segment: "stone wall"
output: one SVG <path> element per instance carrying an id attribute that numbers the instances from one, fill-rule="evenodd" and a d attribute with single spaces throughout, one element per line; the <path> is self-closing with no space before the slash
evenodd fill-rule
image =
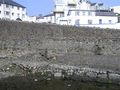
<path id="1" fill-rule="evenodd" d="M 51 54 L 56 54 L 69 53 L 71 52 L 85 54 L 85 55 L 92 54 L 112 55 L 119 55 L 120 51 L 120 45 L 119 47 L 120 41 L 120 31 L 118 30 L 111 30 L 95 28 L 90 28 L 69 26 L 64 26 L 52 25 L 42 24 L 28 23 L 16 22 L 8 21 L 10 22 L 4 21 L 0 21 L 0 48 L 1 52 L 4 51 L 4 52 L 7 51 L 6 53 L 12 51 L 29 50 L 33 50 L 35 51 L 39 49 L 47 49 L 50 55 Z M 98 53 L 97 51 L 98 49 Z"/>
<path id="2" fill-rule="evenodd" d="M 119 67 L 120 61 L 120 32 L 119 30 L 102 29 L 98 28 L 78 27 L 70 26 L 65 26 L 46 24 L 40 24 L 23 22 L 5 21 L 0 21 L 0 68 L 4 67 L 6 65 L 11 65 L 11 63 L 22 64 L 23 66 L 36 67 L 40 67 L 48 64 L 59 64 L 77 66 L 87 67 L 99 69 L 104 70 L 112 70 L 116 72 L 120 72 L 120 65 Z"/>

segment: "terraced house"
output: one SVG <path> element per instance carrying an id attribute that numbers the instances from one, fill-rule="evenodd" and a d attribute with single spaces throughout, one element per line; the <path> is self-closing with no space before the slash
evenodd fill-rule
<path id="1" fill-rule="evenodd" d="M 27 21 L 26 8 L 26 7 L 20 4 L 19 4 L 12 0 L 0 0 L 0 18 L 3 19 L 16 20 L 18 20 Z"/>
<path id="2" fill-rule="evenodd" d="M 106 27 L 113 28 L 120 28 L 118 22 L 118 18 L 116 14 L 116 13 L 113 12 L 111 8 L 107 7 L 105 7 L 103 3 L 93 3 L 87 0 L 54 0 L 55 6 L 53 12 L 54 16 L 53 20 L 54 18 L 54 23 L 62 25 L 69 25 L 82 26 L 99 27 L 108 28 Z M 52 16 L 47 16 L 50 17 Z"/>

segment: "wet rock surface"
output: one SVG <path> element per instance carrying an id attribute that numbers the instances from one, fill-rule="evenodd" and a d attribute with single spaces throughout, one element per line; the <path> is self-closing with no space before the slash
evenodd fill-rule
<path id="1" fill-rule="evenodd" d="M 50 73 L 48 74 L 41 75 L 41 73 L 36 73 L 34 74 L 28 75 L 23 77 L 23 76 L 10 77 L 5 79 L 0 80 L 0 89 L 3 90 L 82 90 L 80 89 L 85 90 L 119 90 L 120 88 L 120 86 L 119 85 L 109 84 L 103 83 L 99 83 L 87 81 L 87 82 L 82 80 L 82 81 L 78 79 L 76 80 L 75 80 L 71 78 L 56 78 L 51 75 L 50 77 Z"/>

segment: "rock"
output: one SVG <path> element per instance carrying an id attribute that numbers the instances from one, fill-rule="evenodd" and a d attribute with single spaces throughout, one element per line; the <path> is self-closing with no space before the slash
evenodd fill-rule
<path id="1" fill-rule="evenodd" d="M 53 74 L 55 75 L 53 76 L 58 77 L 62 77 L 62 73 L 60 72 L 58 72 Z"/>
<path id="2" fill-rule="evenodd" d="M 35 82 L 39 81 L 37 80 L 39 79 L 34 79 Z"/>

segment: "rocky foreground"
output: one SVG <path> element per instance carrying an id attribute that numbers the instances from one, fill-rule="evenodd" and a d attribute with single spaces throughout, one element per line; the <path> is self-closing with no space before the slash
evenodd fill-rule
<path id="1" fill-rule="evenodd" d="M 53 76 L 53 77 L 69 79 L 76 80 L 92 82 L 104 83 L 117 84 L 119 85 L 120 83 L 120 74 L 118 69 L 117 71 L 117 67 L 116 65 L 116 69 L 114 65 L 110 67 L 109 68 L 106 64 L 106 67 L 104 67 L 101 65 L 96 66 L 93 64 L 88 65 L 89 62 L 83 62 L 85 64 L 80 64 L 79 59 L 78 63 L 73 62 L 71 63 L 68 59 L 68 61 L 63 63 L 62 58 L 63 58 L 61 55 L 61 57 L 51 58 L 45 58 L 45 57 L 38 54 L 37 53 L 33 54 L 29 53 L 31 54 L 24 55 L 19 57 L 8 57 L 0 58 L 0 78 L 4 78 L 12 76 L 26 76 L 31 74 L 40 73 L 40 75 L 45 75 L 49 80 L 49 77 Z M 76 57 L 77 59 L 77 55 L 75 53 L 75 57 L 74 59 L 74 55 L 72 53 L 74 60 Z M 65 58 L 69 58 L 71 59 L 69 55 L 63 57 Z M 96 61 L 98 60 L 99 61 L 100 55 L 96 60 Z M 86 55 L 86 58 L 90 58 L 89 56 L 87 57 Z M 111 67 L 114 67 L 113 70 Z M 94 59 L 94 58 L 95 57 L 91 58 Z M 82 60 L 80 61 L 82 62 Z M 79 58 L 79 55 L 78 56 Z M 91 61 L 92 63 L 92 60 Z"/>

